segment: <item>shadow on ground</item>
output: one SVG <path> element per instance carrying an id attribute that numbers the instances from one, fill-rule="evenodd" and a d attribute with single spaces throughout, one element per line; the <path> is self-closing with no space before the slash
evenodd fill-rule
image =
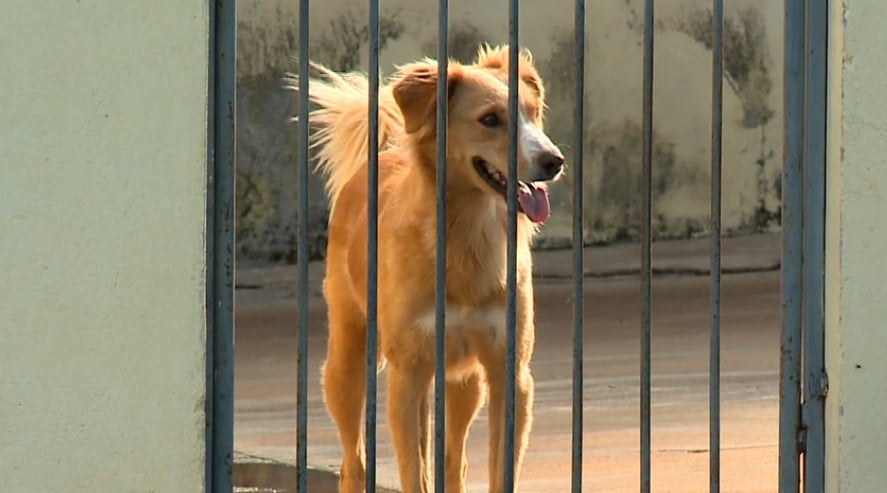
<path id="1" fill-rule="evenodd" d="M 285 463 L 249 456 L 244 456 L 236 459 L 233 470 L 233 479 L 236 493 L 295 493 L 298 482 L 298 475 L 296 467 Z M 313 493 L 338 493 L 338 476 L 331 471 L 309 468 L 307 472 L 307 489 Z M 396 493 L 393 490 L 377 487 L 376 492 L 381 493 Z"/>

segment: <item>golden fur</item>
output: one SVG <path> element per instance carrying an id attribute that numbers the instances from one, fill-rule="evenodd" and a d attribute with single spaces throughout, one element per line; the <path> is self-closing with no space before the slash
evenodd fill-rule
<path id="1" fill-rule="evenodd" d="M 508 47 L 484 48 L 473 65 L 449 62 L 447 218 L 447 292 L 446 477 L 447 491 L 464 492 L 467 465 L 464 450 L 469 426 L 488 394 L 490 419 L 489 448 L 490 492 L 503 492 L 506 271 L 506 200 L 475 169 L 479 158 L 507 178 L 508 140 L 507 87 Z M 432 463 L 428 396 L 435 369 L 435 290 L 436 196 L 435 185 L 437 64 L 427 59 L 400 66 L 397 74 L 380 86 L 379 119 L 378 309 L 379 361 L 388 364 L 388 417 L 404 493 L 431 492 Z M 339 74 L 313 64 L 320 76 L 310 80 L 310 99 L 318 106 L 311 114 L 311 123 L 320 126 L 313 139 L 331 202 L 324 294 L 328 304 L 329 328 L 328 355 L 322 372 L 325 404 L 337 426 L 344 453 L 339 491 L 350 493 L 364 491 L 365 472 L 362 418 L 365 401 L 367 258 L 367 79 L 359 73 Z M 517 251 L 516 404 L 515 473 L 519 475 L 532 421 L 533 381 L 529 366 L 534 342 L 533 297 L 530 244 L 537 227 L 525 214 L 518 214 Z M 543 84 L 527 53 L 520 54 L 520 101 L 522 128 L 518 178 L 538 185 L 561 176 L 563 157 L 542 131 L 544 96 Z M 494 112 L 502 121 L 488 119 L 483 126 L 478 119 Z"/>

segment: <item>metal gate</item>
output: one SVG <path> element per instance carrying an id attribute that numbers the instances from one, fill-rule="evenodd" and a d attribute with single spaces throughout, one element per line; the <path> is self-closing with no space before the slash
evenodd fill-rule
<path id="1" fill-rule="evenodd" d="M 779 492 L 821 492 L 824 487 L 824 401 L 828 386 L 824 365 L 824 221 L 828 0 L 785 0 L 784 153 L 782 180 L 782 317 L 779 444 Z M 211 3 L 210 126 L 209 130 L 208 231 L 207 307 L 206 487 L 211 492 L 232 492 L 234 346 L 233 342 L 234 186 L 235 1 L 217 0 Z M 641 492 L 651 492 L 651 217 L 653 153 L 652 148 L 654 0 L 643 0 L 643 131 L 642 178 L 638 191 L 642 200 L 641 243 L 640 446 Z M 720 490 L 720 397 L 721 169 L 724 0 L 713 0 L 712 51 L 710 365 L 710 492 Z M 572 404 L 572 491 L 581 492 L 582 464 L 583 277 L 582 166 L 574 166 L 573 206 L 574 332 Z M 367 492 L 376 490 L 376 367 L 377 195 L 369 194 L 369 262 L 366 436 Z M 505 486 L 511 492 L 513 482 L 516 267 L 516 180 L 508 180 L 507 370 Z M 297 491 L 306 492 L 307 440 L 307 262 L 298 262 L 299 339 L 297 401 Z M 299 197 L 298 259 L 306 258 L 308 233 L 304 220 L 308 206 L 308 77 L 300 77 L 299 159 L 298 163 Z M 437 200 L 436 361 L 444 360 L 445 257 L 444 253 L 446 201 Z M 379 0 L 369 0 L 369 110 L 371 122 L 377 121 L 379 80 Z M 446 105 L 448 1 L 439 0 L 437 128 L 446 128 Z M 575 162 L 582 163 L 585 51 L 575 50 Z M 299 0 L 299 73 L 308 74 L 309 46 L 309 0 Z M 444 492 L 444 419 L 435 419 L 434 480 L 435 492 Z M 369 190 L 378 189 L 378 128 L 370 125 Z M 518 50 L 509 50 L 509 113 L 517 113 Z M 575 0 L 575 47 L 585 47 L 585 0 Z M 437 194 L 442 197 L 446 173 L 446 132 L 438 140 Z M 509 119 L 509 174 L 516 176 L 517 120 Z M 509 46 L 518 46 L 518 0 L 509 0 Z M 444 385 L 435 385 L 435 415 L 444 416 Z M 438 365 L 435 382 L 444 382 L 444 365 Z"/>

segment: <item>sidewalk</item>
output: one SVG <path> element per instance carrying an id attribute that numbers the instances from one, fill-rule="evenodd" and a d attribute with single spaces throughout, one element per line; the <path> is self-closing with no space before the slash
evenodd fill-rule
<path id="1" fill-rule="evenodd" d="M 779 269 L 781 253 L 780 235 L 770 233 L 736 237 L 722 238 L 722 273 L 753 272 Z M 709 275 L 711 263 L 710 257 L 711 240 L 707 237 L 687 240 L 673 240 L 652 243 L 652 269 L 654 274 Z M 606 277 L 624 275 L 638 275 L 641 251 L 639 243 L 631 243 L 594 247 L 586 247 L 583 252 L 585 277 Z M 568 250 L 537 251 L 534 255 L 535 273 L 538 277 L 572 278 L 572 251 Z"/>
<path id="2" fill-rule="evenodd" d="M 722 273 L 755 272 L 779 269 L 781 253 L 780 235 L 776 233 L 760 234 L 722 238 Z M 652 267 L 654 274 L 708 275 L 710 268 L 710 238 L 698 238 L 694 239 L 654 242 L 652 246 Z M 585 247 L 583 251 L 584 267 L 584 277 L 612 277 L 638 274 L 640 263 L 640 245 L 635 243 Z M 238 268 L 236 274 L 237 288 L 242 291 L 261 289 L 284 289 L 283 295 L 294 295 L 297 276 L 296 265 L 274 265 L 268 266 Z M 573 278 L 572 249 L 535 251 L 534 256 L 534 274 L 541 278 Z M 320 294 L 320 286 L 324 273 L 324 262 L 310 262 L 309 267 L 309 283 L 312 288 L 312 297 Z"/>

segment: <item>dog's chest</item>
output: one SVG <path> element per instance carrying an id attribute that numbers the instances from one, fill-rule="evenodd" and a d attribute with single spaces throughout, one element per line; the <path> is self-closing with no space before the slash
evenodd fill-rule
<path id="1" fill-rule="evenodd" d="M 482 299 L 495 292 L 503 289 L 506 281 L 506 265 L 507 237 L 504 225 L 505 218 L 501 205 L 493 201 L 486 201 L 468 213 L 460 210 L 461 214 L 454 213 L 447 229 L 447 283 L 449 292 L 458 292 L 465 297 L 472 299 Z M 436 244 L 436 236 L 429 235 L 428 244 L 432 249 Z"/>
<path id="2" fill-rule="evenodd" d="M 449 339 L 477 339 L 486 340 L 489 344 L 498 345 L 504 342 L 506 319 L 505 306 L 493 305 L 482 307 L 471 307 L 452 303 L 448 303 L 444 312 L 446 333 Z M 436 312 L 433 308 L 418 316 L 415 324 L 418 330 L 431 334 L 436 334 Z"/>

